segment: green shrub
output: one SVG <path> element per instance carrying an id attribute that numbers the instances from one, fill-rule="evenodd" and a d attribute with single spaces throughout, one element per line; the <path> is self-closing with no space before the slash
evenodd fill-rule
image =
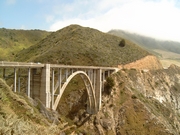
<path id="1" fill-rule="evenodd" d="M 125 45 L 125 41 L 126 40 L 122 39 L 119 44 L 120 47 L 124 47 Z"/>
<path id="2" fill-rule="evenodd" d="M 137 96 L 133 94 L 131 97 L 133 99 L 137 99 Z"/>
<path id="3" fill-rule="evenodd" d="M 108 77 L 106 80 L 105 87 L 105 93 L 109 95 L 111 93 L 113 86 L 114 88 L 115 83 L 112 77 Z"/>

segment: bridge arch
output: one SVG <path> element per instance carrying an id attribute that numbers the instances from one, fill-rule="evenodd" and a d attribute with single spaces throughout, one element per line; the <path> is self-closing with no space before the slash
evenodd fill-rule
<path id="1" fill-rule="evenodd" d="M 80 75 L 83 81 L 86 88 L 86 89 L 88 96 L 87 112 L 91 114 L 92 114 L 96 113 L 97 109 L 97 105 L 95 95 L 95 91 L 92 85 L 92 83 L 88 75 L 83 71 L 77 71 L 73 73 L 67 78 L 67 80 L 66 81 L 61 88 L 60 94 L 57 97 L 55 101 L 53 106 L 52 107 L 53 110 L 56 110 L 62 96 L 66 88 L 69 83 L 76 75 Z"/>

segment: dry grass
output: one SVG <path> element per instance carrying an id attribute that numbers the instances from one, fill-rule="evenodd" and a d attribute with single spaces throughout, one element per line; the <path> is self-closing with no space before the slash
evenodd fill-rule
<path id="1" fill-rule="evenodd" d="M 43 40 L 36 45 L 29 48 L 20 52 L 16 57 L 16 61 L 30 61 L 46 63 L 53 63 L 73 65 L 83 65 L 106 66 L 118 66 L 116 65 L 132 62 L 148 55 L 149 53 L 145 51 L 136 45 L 126 40 L 126 44 L 124 47 L 120 47 L 119 44 L 122 38 L 101 32 L 97 30 L 89 28 L 76 25 L 71 25 L 58 31 L 53 33 Z"/>
<path id="2" fill-rule="evenodd" d="M 6 118 L 3 118 L 2 114 L 1 116 L 0 114 L 0 134 L 7 135 L 21 135 L 19 134 L 28 135 L 54 135 L 60 133 L 60 129 L 57 125 L 45 126 L 40 125 L 28 120 L 24 120 L 23 117 L 19 118 L 18 116 L 14 115 L 10 115 Z"/>

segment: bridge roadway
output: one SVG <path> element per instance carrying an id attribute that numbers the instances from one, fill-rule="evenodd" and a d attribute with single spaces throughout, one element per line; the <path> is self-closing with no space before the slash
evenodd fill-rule
<path id="1" fill-rule="evenodd" d="M 20 88 L 22 84 L 21 80 L 23 76 L 21 72 L 25 73 L 23 69 L 28 69 L 27 76 L 26 74 L 27 80 L 27 88 L 26 92 L 28 97 L 34 98 L 38 98 L 47 108 L 52 108 L 50 109 L 56 110 L 61 98 L 64 91 L 69 82 L 77 75 L 80 75 L 84 83 L 88 95 L 87 104 L 87 112 L 91 114 L 97 113 L 101 107 L 101 96 L 102 92 L 104 89 L 104 84 L 106 77 L 110 76 L 113 72 L 117 72 L 118 68 L 111 67 L 107 67 L 85 66 L 80 66 L 66 65 L 52 64 L 32 63 L 34 62 L 29 63 L 21 62 L 10 62 L 0 61 L 0 69 L 2 69 L 3 77 L 4 79 L 7 78 L 6 73 L 6 69 L 12 69 L 14 70 L 10 73 L 13 74 L 13 81 L 14 79 L 13 88 L 14 92 L 16 92 L 17 86 L 18 83 L 18 89 L 19 93 L 21 88 Z"/>

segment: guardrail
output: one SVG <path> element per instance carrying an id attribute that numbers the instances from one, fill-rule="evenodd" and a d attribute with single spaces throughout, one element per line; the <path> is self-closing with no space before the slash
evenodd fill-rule
<path id="1" fill-rule="evenodd" d="M 110 70 L 115 70 L 118 68 L 112 67 L 107 67 L 93 66 L 84 66 L 70 65 L 64 65 L 54 64 L 50 64 L 50 67 L 53 68 L 69 68 L 73 69 L 71 68 L 78 69 L 97 69 Z"/>
<path id="2" fill-rule="evenodd" d="M 37 68 L 45 67 L 43 66 L 45 65 L 40 63 L 36 63 L 30 62 L 31 63 L 17 62 L 12 62 L 0 61 L 0 67 L 15 67 L 28 68 L 29 67 L 34 68 L 32 67 Z"/>
<path id="3" fill-rule="evenodd" d="M 27 63 L 23 62 L 14 62 L 0 61 L 0 67 L 8 67 L 6 68 L 11 67 L 17 68 L 15 67 L 22 68 L 41 68 L 45 66 L 45 64 L 31 62 Z M 120 69 L 117 68 L 115 67 L 108 67 L 92 66 L 84 66 L 70 65 L 66 65 L 54 64 L 50 64 L 50 68 L 68 68 L 83 69 L 99 69 L 108 70 L 112 70 L 116 71 Z"/>

